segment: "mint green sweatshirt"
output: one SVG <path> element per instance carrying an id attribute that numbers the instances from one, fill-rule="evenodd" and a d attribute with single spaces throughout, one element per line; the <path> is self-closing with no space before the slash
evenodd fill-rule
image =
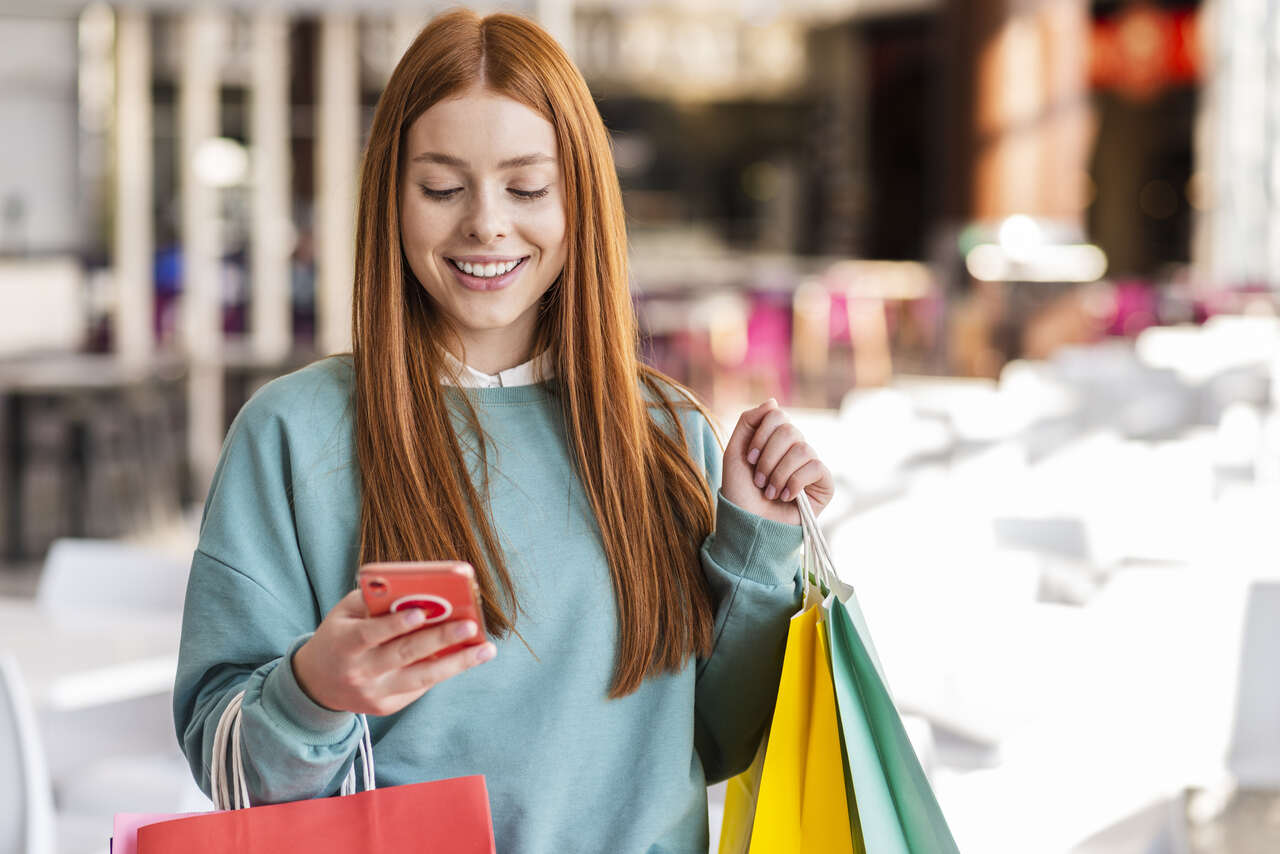
<path id="1" fill-rule="evenodd" d="M 607 699 L 617 646 L 617 610 L 598 526 L 570 462 L 558 404 L 547 384 L 452 391 L 470 396 L 489 442 L 492 516 L 523 612 L 517 626 L 537 658 L 516 638 L 496 639 L 497 657 L 438 685 L 397 714 L 369 718 L 379 787 L 474 774 L 486 775 L 498 851 L 519 854 L 706 852 L 708 843 L 706 785 L 746 768 L 773 707 L 789 618 L 799 607 L 800 528 L 759 518 L 718 496 L 715 530 L 702 545 L 701 560 L 716 602 L 715 651 L 675 673 L 649 679 L 631 696 Z M 353 447 L 350 358 L 325 359 L 266 385 L 246 404 L 229 429 L 207 501 L 188 586 L 174 701 L 176 731 L 196 778 L 208 793 L 212 740 L 227 701 L 243 689 L 243 750 L 252 801 L 257 804 L 332 795 L 352 764 L 361 729 L 354 714 L 321 708 L 300 689 L 291 667 L 292 655 L 353 585 L 358 560 L 359 474 Z M 717 490 L 722 456 L 711 427 L 695 410 L 681 416 L 693 457 Z"/>

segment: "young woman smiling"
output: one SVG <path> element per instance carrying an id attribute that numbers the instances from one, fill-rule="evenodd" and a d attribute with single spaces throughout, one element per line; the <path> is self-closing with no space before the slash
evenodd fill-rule
<path id="1" fill-rule="evenodd" d="M 487 778 L 499 851 L 681 852 L 707 850 L 706 786 L 747 766 L 772 709 L 788 620 L 798 606 L 800 531 L 791 498 L 804 489 L 818 511 L 831 499 L 832 476 L 772 400 L 743 414 L 723 451 L 693 395 L 639 362 L 637 329 L 628 290 L 624 216 L 607 134 L 581 75 L 551 37 L 522 17 L 454 12 L 433 20 L 408 50 L 379 101 L 361 171 L 352 354 L 329 358 L 266 385 L 232 424 L 208 499 L 190 580 L 175 697 L 175 725 L 194 772 L 207 790 L 214 732 L 224 707 L 242 690 L 243 759 L 255 804 L 334 794 L 350 766 L 362 731 L 356 714 L 369 715 L 380 786 L 483 772 Z M 355 571 L 365 561 L 463 559 L 475 566 L 489 635 L 486 644 L 424 663 L 455 638 L 453 627 L 422 628 L 417 612 L 370 618 L 353 583 Z"/>

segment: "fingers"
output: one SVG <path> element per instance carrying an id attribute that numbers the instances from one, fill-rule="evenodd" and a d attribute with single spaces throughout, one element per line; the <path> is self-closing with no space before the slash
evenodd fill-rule
<path id="1" fill-rule="evenodd" d="M 420 609 L 412 608 L 397 612 L 359 620 L 352 629 L 356 634 L 356 646 L 361 650 L 368 650 L 384 645 L 396 638 L 421 628 L 425 621 L 425 613 Z"/>
<path id="2" fill-rule="evenodd" d="M 780 497 L 790 478 L 803 466 L 815 457 L 812 450 L 796 432 L 794 442 L 790 435 L 784 435 L 784 430 L 778 430 L 773 436 L 762 453 L 755 477 L 757 484 L 762 484 L 767 499 L 772 500 Z"/>
<path id="3" fill-rule="evenodd" d="M 775 410 L 766 416 L 749 443 L 746 459 L 748 463 L 755 467 L 754 482 L 758 488 L 767 489 L 767 482 L 782 459 L 792 446 L 803 443 L 803 437 L 797 428 L 789 422 L 785 413 L 780 410 Z"/>
<path id="4" fill-rule="evenodd" d="M 790 501 L 803 490 L 809 490 L 811 498 L 824 506 L 835 485 L 830 472 L 819 460 L 816 452 L 805 440 L 799 429 L 792 424 L 784 411 L 771 401 L 751 412 L 759 418 L 745 446 L 745 460 L 753 469 L 752 481 L 768 500 Z M 825 498 L 819 496 L 810 488 L 816 488 Z"/>
<path id="5" fill-rule="evenodd" d="M 420 694 L 453 677 L 492 658 L 496 652 L 492 642 L 477 646 L 468 647 L 435 660 L 418 662 L 398 670 L 388 676 L 383 685 L 384 690 L 390 695 L 411 694 Z"/>
<path id="6" fill-rule="evenodd" d="M 726 452 L 734 450 L 745 455 L 749 442 L 767 415 L 773 411 L 780 411 L 776 400 L 771 398 L 760 405 L 742 413 L 734 427 L 726 447 Z"/>
<path id="7" fill-rule="evenodd" d="M 394 638 L 370 653 L 372 669 L 376 672 L 386 672 L 403 668 L 413 665 L 449 646 L 474 636 L 479 628 L 474 621 L 466 620 L 443 624 Z"/>
<path id="8" fill-rule="evenodd" d="M 812 485 L 820 485 L 830 480 L 830 473 L 818 459 L 809 459 L 788 477 L 785 480 L 779 495 L 779 500 L 788 501 Z M 831 492 L 828 487 L 827 493 Z"/>
<path id="9" fill-rule="evenodd" d="M 785 412 L 776 406 L 764 413 L 747 445 L 745 454 L 748 464 L 756 466 L 758 471 L 764 455 L 764 450 L 779 430 L 784 430 L 793 440 L 800 436 L 798 430 L 792 426 Z M 776 453 L 769 470 L 776 464 L 777 460 L 781 455 L 781 451 Z"/>

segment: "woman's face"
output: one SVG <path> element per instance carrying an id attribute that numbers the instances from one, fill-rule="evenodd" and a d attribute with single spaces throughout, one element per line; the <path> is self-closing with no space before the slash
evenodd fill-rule
<path id="1" fill-rule="evenodd" d="M 461 336 L 467 363 L 487 373 L 503 370 L 529 358 L 540 299 L 561 272 L 566 258 L 566 217 L 556 141 L 552 124 L 523 104 L 479 87 L 435 104 L 414 121 L 407 134 L 399 202 L 402 246 L 412 272 Z"/>

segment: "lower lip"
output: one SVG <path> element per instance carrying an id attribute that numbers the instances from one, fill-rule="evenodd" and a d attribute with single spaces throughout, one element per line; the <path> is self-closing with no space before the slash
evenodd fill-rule
<path id="1" fill-rule="evenodd" d="M 460 284 L 470 290 L 481 291 L 499 290 L 510 284 L 521 272 L 525 264 L 529 260 L 526 256 L 516 266 L 509 271 L 501 275 L 492 277 L 479 277 L 468 274 L 461 270 L 450 261 L 446 262 Z"/>

